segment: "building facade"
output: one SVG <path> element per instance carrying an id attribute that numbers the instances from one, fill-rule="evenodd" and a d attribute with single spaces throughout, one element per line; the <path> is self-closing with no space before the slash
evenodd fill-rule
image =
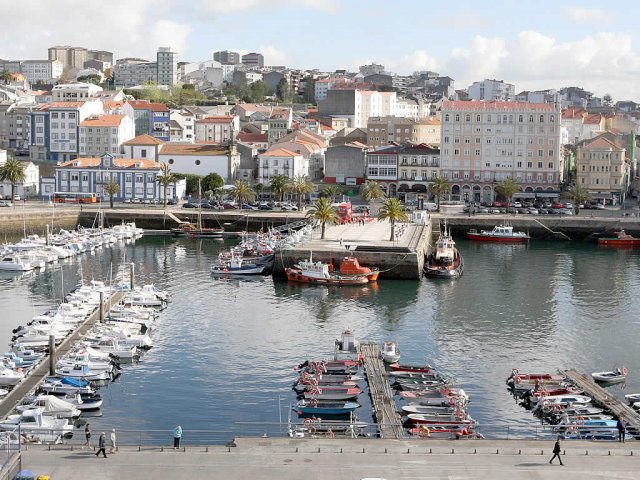
<path id="1" fill-rule="evenodd" d="M 170 86 L 176 83 L 178 79 L 178 53 L 170 47 L 160 47 L 157 52 L 157 84 Z"/>
<path id="2" fill-rule="evenodd" d="M 586 189 L 594 200 L 600 203 L 615 205 L 624 201 L 629 182 L 629 175 L 630 169 L 625 157 L 625 149 L 618 146 L 604 136 L 599 136 L 580 145 L 576 148 L 576 185 Z"/>
<path id="3" fill-rule="evenodd" d="M 348 185 L 358 185 L 364 182 L 365 176 L 367 146 L 358 142 L 345 143 L 346 144 L 329 147 L 325 152 L 324 183 L 334 183 Z"/>
<path id="4" fill-rule="evenodd" d="M 39 167 L 31 162 L 20 162 L 25 176 L 24 181 L 16 183 L 13 191 L 15 195 L 18 195 L 22 198 L 31 198 L 38 195 L 40 186 L 39 181 Z M 12 182 L 6 181 L 0 181 L 0 199 L 5 198 L 11 199 L 12 189 Z M 2 165 L 1 160 L 0 165 Z"/>
<path id="5" fill-rule="evenodd" d="M 264 56 L 259 53 L 252 52 L 244 55 L 241 58 L 241 63 L 249 67 L 253 67 L 260 68 L 264 67 Z"/>
<path id="6" fill-rule="evenodd" d="M 382 117 L 369 117 L 367 125 L 367 144 L 374 148 L 387 146 L 392 143 L 406 143 L 411 141 L 413 137 L 413 132 L 416 122 L 411 119 L 392 116 L 386 116 Z"/>
<path id="7" fill-rule="evenodd" d="M 195 142 L 221 143 L 227 143 L 233 140 L 239 131 L 239 118 L 236 116 L 219 115 L 209 117 L 195 121 Z"/>
<path id="8" fill-rule="evenodd" d="M 214 52 L 213 57 L 214 60 L 223 64 L 229 64 L 236 65 L 241 63 L 241 59 L 238 52 L 229 51 L 225 50 L 226 51 L 220 51 Z"/>
<path id="9" fill-rule="evenodd" d="M 485 79 L 485 80 L 473 83 L 468 89 L 468 95 L 470 100 L 501 101 L 510 101 L 515 100 L 515 85 L 507 83 L 501 80 L 489 79 Z"/>
<path id="10" fill-rule="evenodd" d="M 60 46 L 48 48 L 48 59 L 60 61 L 62 64 L 64 69 L 73 68 L 80 69 L 84 68 L 84 64 L 89 58 L 87 49 L 82 47 Z"/>
<path id="11" fill-rule="evenodd" d="M 162 141 L 170 141 L 170 110 L 166 105 L 159 103 L 154 103 L 143 100 L 132 100 L 125 103 L 123 107 L 123 112 L 134 120 L 135 128 L 135 136 L 146 134 L 150 135 Z"/>
<path id="12" fill-rule="evenodd" d="M 91 115 L 103 114 L 103 105 L 100 101 L 96 101 L 60 102 L 54 102 L 49 105 L 50 129 L 51 134 L 50 141 L 50 159 L 56 161 L 65 162 L 77 158 L 79 153 L 79 124 Z"/>
<path id="13" fill-rule="evenodd" d="M 21 67 L 20 71 L 27 79 L 31 84 L 44 83 L 51 83 L 56 81 L 61 77 L 63 70 L 63 65 L 60 61 L 54 60 L 26 60 L 21 62 Z"/>
<path id="14" fill-rule="evenodd" d="M 135 127 L 131 118 L 123 114 L 100 115 L 90 116 L 80 123 L 79 156 L 96 157 L 108 152 L 112 157 L 118 157 L 123 155 L 122 147 L 124 143 L 134 138 Z"/>
<path id="15" fill-rule="evenodd" d="M 123 87 L 131 87 L 149 82 L 157 82 L 157 62 L 150 62 L 146 60 L 128 58 L 126 59 L 118 60 L 114 69 L 114 81 L 116 85 Z"/>
<path id="16" fill-rule="evenodd" d="M 492 202 L 495 197 L 495 185 L 510 177 L 519 184 L 523 195 L 536 196 L 557 196 L 563 179 L 564 165 L 561 141 L 560 109 L 551 104 L 539 104 L 515 102 L 445 101 L 442 108 L 441 158 L 442 176 L 452 184 L 452 199 L 459 200 L 468 199 L 475 202 Z"/>
<path id="17" fill-rule="evenodd" d="M 275 147 L 271 148 L 264 153 L 259 155 L 257 182 L 265 185 L 269 185 L 274 176 L 279 175 L 292 179 L 299 175 L 308 176 L 309 172 L 309 161 L 304 156 L 295 152 L 282 148 Z"/>

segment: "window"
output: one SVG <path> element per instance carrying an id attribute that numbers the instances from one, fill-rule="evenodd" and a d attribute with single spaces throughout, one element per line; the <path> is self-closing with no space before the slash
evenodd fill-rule
<path id="1" fill-rule="evenodd" d="M 487 122 L 491 122 L 492 121 L 492 117 L 491 115 L 487 115 Z"/>
<path id="2" fill-rule="evenodd" d="M 198 159 L 199 160 L 195 160 L 195 165 L 200 165 L 201 163 L 202 162 Z"/>
<path id="3" fill-rule="evenodd" d="M 544 115 L 540 115 L 539 118 L 540 123 L 544 123 Z"/>
<path id="4" fill-rule="evenodd" d="M 154 182 L 154 178 L 153 174 L 147 174 L 147 182 L 150 183 Z"/>
<path id="5" fill-rule="evenodd" d="M 51 125 L 52 130 L 53 129 L 57 129 L 58 128 L 58 124 L 57 122 L 53 122 Z"/>
<path id="6" fill-rule="evenodd" d="M 543 167 L 543 163 L 542 161 L 538 161 L 537 163 L 537 167 L 538 169 L 542 169 Z"/>
<path id="7" fill-rule="evenodd" d="M 71 119 L 75 119 L 76 117 L 76 113 L 74 112 L 69 112 L 68 114 L 68 118 Z M 64 118 L 64 112 L 62 115 L 62 118 Z"/>
<path id="8" fill-rule="evenodd" d="M 450 120 L 449 116 L 450 118 L 449 114 L 445 114 L 445 122 L 447 122 Z"/>
<path id="9" fill-rule="evenodd" d="M 141 157 L 143 158 L 147 158 L 147 151 L 146 149 L 142 149 L 141 152 Z"/>
<path id="10" fill-rule="evenodd" d="M 465 121 L 468 122 L 470 122 L 471 121 L 471 117 L 468 113 L 465 117 Z"/>
<path id="11" fill-rule="evenodd" d="M 51 118 L 54 119 L 58 119 L 58 113 L 56 112 L 52 112 L 51 114 Z"/>
<path id="12" fill-rule="evenodd" d="M 448 136 L 445 136 L 444 139 L 444 143 L 449 143 L 450 139 Z"/>
<path id="13" fill-rule="evenodd" d="M 478 156 L 480 156 L 481 152 L 480 149 L 476 149 L 475 151 L 475 155 Z"/>
<path id="14" fill-rule="evenodd" d="M 543 155 L 543 150 L 539 149 L 538 152 L 538 157 L 542 157 Z"/>
<path id="15" fill-rule="evenodd" d="M 458 122 L 460 121 L 460 116 L 461 115 L 457 114 L 455 116 L 455 121 Z"/>
<path id="16" fill-rule="evenodd" d="M 73 123 L 68 123 L 68 128 L 71 129 L 75 128 L 75 124 Z"/>
<path id="17" fill-rule="evenodd" d="M 131 183 L 132 179 L 132 175 L 131 173 L 127 173 L 125 176 L 125 182 L 130 183 Z"/>
<path id="18" fill-rule="evenodd" d="M 551 157 L 555 156 L 554 155 L 554 153 L 553 149 L 550 149 L 548 152 L 548 156 Z"/>
<path id="19" fill-rule="evenodd" d="M 141 174 L 137 174 L 136 173 L 135 178 L 136 183 L 143 183 L 143 175 Z"/>
<path id="20" fill-rule="evenodd" d="M 70 180 L 73 181 L 78 181 L 79 177 L 78 173 L 72 173 L 71 176 Z"/>
<path id="21" fill-rule="evenodd" d="M 518 161 L 517 164 L 517 168 L 522 168 L 522 161 Z"/>
<path id="22" fill-rule="evenodd" d="M 82 176 L 82 181 L 84 182 L 88 182 L 89 177 L 88 173 L 83 173 Z"/>
<path id="23" fill-rule="evenodd" d="M 480 122 L 481 121 L 481 117 L 480 115 L 476 115 L 476 122 Z"/>

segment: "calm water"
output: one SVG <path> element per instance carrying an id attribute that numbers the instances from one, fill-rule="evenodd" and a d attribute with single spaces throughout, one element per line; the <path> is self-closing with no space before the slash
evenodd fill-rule
<path id="1" fill-rule="evenodd" d="M 331 356 L 335 338 L 348 326 L 362 339 L 398 341 L 404 362 L 420 363 L 426 360 L 459 383 L 471 395 L 470 413 L 484 425 L 506 422 L 533 427 L 538 422 L 515 403 L 505 388 L 504 380 L 514 366 L 524 371 L 553 371 L 567 366 L 590 372 L 624 364 L 631 370 L 626 391 L 611 389 L 617 395 L 640 390 L 638 338 L 640 331 L 638 318 L 640 251 L 606 250 L 587 244 L 533 242 L 528 246 L 491 245 L 457 242 L 465 261 L 465 274 L 458 282 L 426 281 L 381 281 L 373 288 L 332 288 L 291 285 L 270 278 L 238 281 L 212 278 L 208 272 L 210 262 L 225 244 L 205 241 L 147 237 L 129 246 L 120 246 L 57 265 L 43 272 L 21 276 L 0 274 L 0 342 L 6 346 L 12 329 L 50 307 L 82 277 L 107 279 L 111 268 L 125 259 L 136 263 L 138 283 L 154 283 L 172 294 L 173 301 L 163 313 L 154 338 L 155 346 L 138 365 L 127 366 L 119 379 L 101 392 L 105 398 L 104 416 L 90 420 L 95 429 L 158 430 L 155 435 L 164 438 L 178 422 L 186 430 L 211 430 L 228 439 L 235 434 L 275 431 L 281 415 L 285 421 L 289 404 L 295 399 L 290 387 L 295 375 L 291 368 L 306 358 Z M 364 407 L 358 414 L 362 421 L 372 420 L 363 394 Z"/>

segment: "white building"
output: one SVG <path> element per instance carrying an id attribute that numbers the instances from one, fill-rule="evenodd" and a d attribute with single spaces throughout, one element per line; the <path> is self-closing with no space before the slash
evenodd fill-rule
<path id="1" fill-rule="evenodd" d="M 170 113 L 170 117 L 171 125 L 170 123 L 171 136 L 170 141 L 175 142 L 183 142 L 194 143 L 195 139 L 195 116 L 187 110 L 172 110 Z"/>
<path id="2" fill-rule="evenodd" d="M 468 89 L 469 99 L 474 100 L 499 101 L 511 101 L 515 99 L 515 85 L 507 83 L 501 80 L 490 79 L 486 79 L 479 82 L 474 82 Z"/>
<path id="3" fill-rule="evenodd" d="M 233 75 L 234 71 L 238 68 L 238 64 L 221 64 L 220 67 L 222 70 L 222 77 L 224 82 L 231 83 L 233 80 Z"/>
<path id="4" fill-rule="evenodd" d="M 102 87 L 89 83 L 77 82 L 79 83 L 61 84 L 55 85 L 52 90 L 52 95 L 53 101 L 84 101 L 99 94 L 103 89 Z"/>
<path id="5" fill-rule="evenodd" d="M 177 173 L 186 174 L 207 175 L 211 173 L 218 173 L 226 182 L 231 183 L 237 178 L 238 170 L 240 166 L 240 156 L 235 149 L 217 145 L 198 144 L 190 145 L 168 143 L 160 145 L 158 158 L 160 162 L 169 164 L 173 172 Z"/>
<path id="6" fill-rule="evenodd" d="M 80 123 L 91 115 L 103 114 L 103 103 L 97 100 L 90 101 L 76 101 L 54 102 L 49 105 L 50 127 L 50 151 L 52 160 L 64 162 L 76 158 L 79 152 L 78 131 Z"/>
<path id="7" fill-rule="evenodd" d="M 26 60 L 21 62 L 20 71 L 27 79 L 31 84 L 40 83 L 51 83 L 57 81 L 63 73 L 63 63 L 57 60 Z"/>
<path id="8" fill-rule="evenodd" d="M 309 176 L 309 161 L 301 154 L 280 147 L 276 144 L 264 153 L 259 155 L 258 175 L 257 182 L 267 186 L 275 175 L 282 175 L 288 178 L 292 179 L 300 175 L 305 176 Z"/>
<path id="9" fill-rule="evenodd" d="M 168 85 L 170 86 L 176 83 L 178 79 L 178 53 L 170 47 L 160 47 L 157 52 L 157 83 L 160 85 Z"/>
<path id="10" fill-rule="evenodd" d="M 349 120 L 349 126 L 355 128 L 366 128 L 369 117 L 396 116 L 397 106 L 397 97 L 396 92 L 382 92 L 367 90 L 334 89 L 328 91 L 326 99 L 319 102 L 319 108 L 320 114 L 345 118 Z"/>
<path id="11" fill-rule="evenodd" d="M 14 194 L 18 195 L 22 198 L 29 198 L 38 195 L 39 191 L 39 167 L 31 162 L 21 162 L 25 176 L 24 181 L 15 184 Z M 12 186 L 10 182 L 6 181 L 0 181 L 0 199 L 5 198 L 11 198 L 12 190 Z M 0 165 L 6 162 L 6 151 L 0 149 Z M 2 152 L 4 152 L 4 162 L 2 160 Z"/>
<path id="12" fill-rule="evenodd" d="M 124 59 L 118 61 L 114 69 L 114 79 L 116 85 L 124 87 L 130 87 L 143 84 L 147 82 L 157 82 L 157 63 L 139 59 Z"/>
<path id="13" fill-rule="evenodd" d="M 98 115 L 90 116 L 80 123 L 80 150 L 79 154 L 82 156 L 99 156 L 105 153 L 109 153 L 114 157 L 119 157 L 123 153 L 122 148 L 123 144 L 135 137 L 135 127 L 131 118 L 123 114 L 117 114 L 115 115 Z"/>
<path id="14" fill-rule="evenodd" d="M 451 182 L 453 199 L 463 200 L 467 193 L 469 201 L 494 201 L 496 184 L 508 178 L 515 180 L 523 191 L 515 196 L 529 197 L 542 196 L 557 197 L 563 177 L 564 169 L 561 140 L 560 109 L 549 103 L 539 104 L 512 102 L 444 101 L 442 112 L 441 157 L 442 177 Z"/>

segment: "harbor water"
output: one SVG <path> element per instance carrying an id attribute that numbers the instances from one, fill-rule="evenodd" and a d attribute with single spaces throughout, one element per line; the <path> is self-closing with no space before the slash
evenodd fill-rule
<path id="1" fill-rule="evenodd" d="M 0 273 L 0 344 L 9 343 L 12 329 L 50 308 L 82 278 L 106 280 L 122 262 L 135 262 L 137 283 L 153 283 L 173 296 L 153 335 L 154 346 L 138 364 L 126 366 L 121 377 L 100 391 L 105 400 L 101 417 L 89 419 L 95 432 L 115 428 L 129 434 L 169 441 L 171 429 L 180 423 L 185 433 L 183 442 L 196 441 L 189 431 L 208 431 L 218 441 L 245 434 L 278 433 L 296 396 L 290 388 L 296 375 L 292 368 L 306 359 L 331 357 L 335 340 L 345 328 L 352 328 L 359 339 L 398 342 L 403 362 L 422 363 L 426 361 L 451 378 L 470 395 L 469 413 L 480 422 L 480 431 L 489 436 L 504 436 L 506 425 L 534 433 L 539 421 L 513 401 L 503 382 L 512 370 L 548 372 L 571 367 L 590 373 L 624 365 L 630 370 L 626 390 L 614 386 L 609 390 L 616 395 L 640 391 L 639 309 L 640 251 L 608 249 L 578 242 L 533 242 L 529 245 L 474 244 L 461 240 L 457 243 L 465 262 L 465 275 L 457 281 L 383 281 L 363 287 L 328 287 L 294 285 L 268 277 L 251 279 L 213 278 L 209 273 L 210 263 L 230 242 L 145 236 L 134 244 L 117 246 L 47 267 L 46 271 L 26 274 Z M 366 389 L 357 415 L 363 422 L 372 422 Z"/>

